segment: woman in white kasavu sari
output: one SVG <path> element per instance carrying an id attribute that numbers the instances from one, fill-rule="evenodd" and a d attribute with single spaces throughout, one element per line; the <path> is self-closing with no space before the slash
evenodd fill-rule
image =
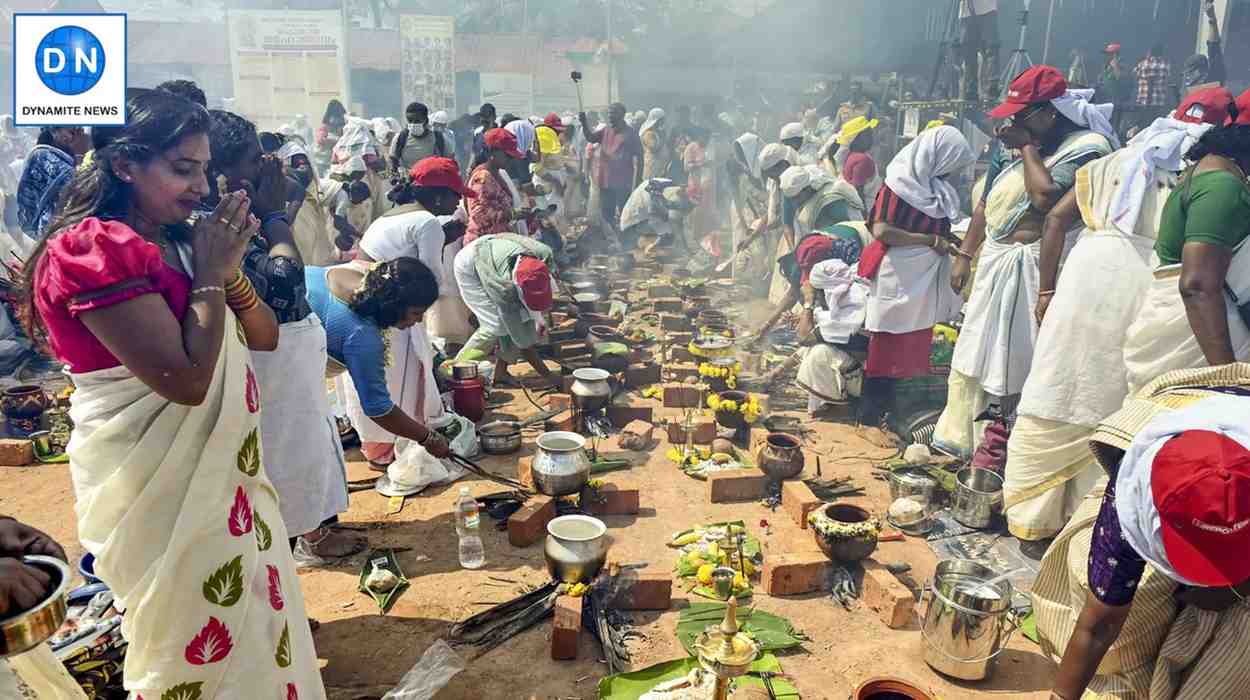
<path id="1" fill-rule="evenodd" d="M 212 213 L 187 223 L 198 202 L 210 191 L 204 171 L 210 159 L 208 112 L 179 97 L 153 90 L 128 101 L 127 125 L 98 135 L 95 163 L 68 183 L 49 238 L 32 253 L 25 282 L 32 308 L 32 328 L 69 367 L 76 387 L 70 411 L 75 427 L 68 449 L 80 541 L 96 558 L 95 570 L 127 612 L 121 630 L 128 644 L 124 683 L 131 696 L 158 699 L 325 698 L 299 584 L 275 490 L 264 472 L 259 435 L 260 398 L 248 350 L 273 350 L 279 337 L 277 320 L 238 269 L 249 241 L 260 226 L 246 192 L 227 193 Z"/>

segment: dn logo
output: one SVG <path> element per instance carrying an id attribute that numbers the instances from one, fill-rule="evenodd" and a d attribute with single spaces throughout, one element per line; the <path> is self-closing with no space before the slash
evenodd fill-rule
<path id="1" fill-rule="evenodd" d="M 69 96 L 82 94 L 95 86 L 103 74 L 105 67 L 105 52 L 98 38 L 89 31 L 79 26 L 69 25 L 54 29 L 45 35 L 36 48 L 36 69 L 39 77 L 45 86 L 57 93 Z"/>

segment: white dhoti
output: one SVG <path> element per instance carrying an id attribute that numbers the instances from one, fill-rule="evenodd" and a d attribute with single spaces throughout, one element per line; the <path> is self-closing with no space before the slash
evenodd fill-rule
<path id="1" fill-rule="evenodd" d="M 280 510 L 288 532 L 294 536 L 311 532 L 327 519 L 346 511 L 348 507 L 344 458 L 338 433 L 325 389 L 327 345 L 325 330 L 315 313 L 305 319 L 280 325 L 279 347 L 271 352 L 252 352 L 252 360 L 260 387 L 261 403 L 261 433 L 266 471 L 279 495 Z"/>
<path id="2" fill-rule="evenodd" d="M 463 301 L 456 277 L 447 261 L 454 261 L 456 255 L 463 247 L 463 239 L 459 239 L 443 248 L 444 271 L 440 297 L 426 313 L 425 325 L 430 335 L 455 343 L 463 344 L 472 334 L 474 329 L 470 322 L 470 311 Z"/>

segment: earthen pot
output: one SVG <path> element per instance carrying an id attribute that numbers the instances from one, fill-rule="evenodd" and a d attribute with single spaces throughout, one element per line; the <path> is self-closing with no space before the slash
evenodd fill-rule
<path id="1" fill-rule="evenodd" d="M 760 469 L 769 475 L 771 479 L 778 481 L 793 478 L 801 474 L 804 468 L 805 459 L 801 449 L 801 441 L 795 436 L 784 433 L 769 433 L 757 452 L 757 462 Z"/>
<path id="2" fill-rule="evenodd" d="M 817 509 L 808 515 L 808 522 L 818 547 L 832 560 L 846 563 L 859 561 L 871 555 L 877 546 L 880 524 L 866 509 L 846 503 L 834 503 Z"/>
<path id="3" fill-rule="evenodd" d="M 886 677 L 879 677 L 870 679 L 860 684 L 853 695 L 851 700 L 933 700 L 932 696 L 909 683 L 896 678 Z"/>

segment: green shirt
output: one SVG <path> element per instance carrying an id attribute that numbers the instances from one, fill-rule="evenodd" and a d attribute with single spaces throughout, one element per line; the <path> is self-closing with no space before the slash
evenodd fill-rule
<path id="1" fill-rule="evenodd" d="M 1226 171 L 1213 170 L 1194 175 L 1188 182 L 1183 178 L 1166 202 L 1161 218 L 1155 251 L 1163 265 L 1179 264 L 1182 260 L 1182 249 L 1186 243 L 1195 242 L 1207 243 L 1234 249 L 1250 234 L 1250 192 L 1245 181 Z"/>

